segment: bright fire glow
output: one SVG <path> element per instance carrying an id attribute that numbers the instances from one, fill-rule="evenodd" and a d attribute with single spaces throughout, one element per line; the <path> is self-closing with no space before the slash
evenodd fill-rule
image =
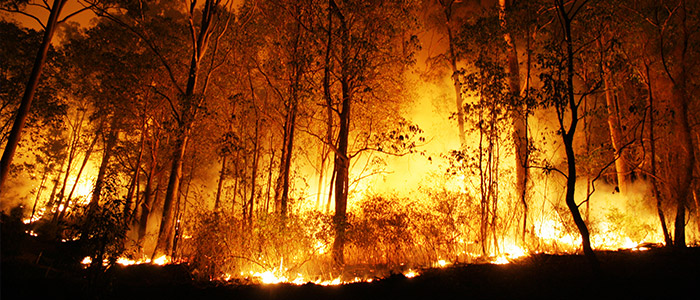
<path id="1" fill-rule="evenodd" d="M 438 260 L 434 265 L 435 267 L 439 267 L 442 268 L 447 266 L 451 264 L 450 263 L 442 259 Z"/>
<path id="2" fill-rule="evenodd" d="M 319 279 L 313 280 L 306 279 L 302 274 L 296 274 L 294 279 L 290 279 L 286 276 L 280 274 L 276 269 L 262 272 L 256 272 L 250 271 L 249 273 L 251 277 L 263 284 L 272 284 L 287 283 L 297 285 L 302 285 L 307 283 L 311 283 L 319 285 L 328 286 L 346 284 L 365 281 L 372 281 L 370 280 L 364 280 L 357 277 L 349 281 L 342 281 L 340 277 L 330 280 L 323 280 Z M 221 278 L 227 281 L 231 279 L 231 275 L 227 274 Z"/>
<path id="3" fill-rule="evenodd" d="M 406 272 L 402 274 L 407 278 L 413 278 L 419 275 L 416 271 L 412 270 L 410 270 L 410 269 Z"/>
<path id="4" fill-rule="evenodd" d="M 158 257 L 152 261 L 152 263 L 157 265 L 161 265 L 161 266 L 166 264 L 170 262 L 170 258 L 164 255 L 163 255 L 159 257 Z"/>

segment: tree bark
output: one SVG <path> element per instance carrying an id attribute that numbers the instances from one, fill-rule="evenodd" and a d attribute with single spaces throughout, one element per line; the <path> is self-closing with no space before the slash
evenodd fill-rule
<path id="1" fill-rule="evenodd" d="M 686 247 L 685 229 L 685 218 L 687 202 L 690 192 L 695 160 L 692 138 L 690 131 L 688 107 L 689 103 L 685 90 L 684 81 L 683 85 L 674 87 L 673 94 L 676 102 L 680 109 L 680 113 L 678 117 L 677 124 L 678 128 L 677 132 L 679 140 L 681 144 L 678 149 L 680 160 L 680 164 L 677 200 L 676 215 L 674 226 L 674 246 L 682 248 Z M 685 78 L 678 78 L 678 80 L 685 80 Z"/>
<path id="2" fill-rule="evenodd" d="M 460 142 L 460 147 L 464 147 L 466 142 L 464 120 L 463 101 L 461 93 L 462 85 L 459 79 L 459 70 L 457 66 L 457 55 L 455 49 L 455 43 L 452 30 L 452 6 L 455 1 L 450 0 L 448 1 L 439 1 L 443 8 L 443 12 L 445 16 L 445 24 L 448 35 L 449 57 L 449 61 L 452 73 L 452 77 L 455 93 L 455 104 L 457 111 L 456 115 L 458 124 L 458 134 Z"/>
<path id="3" fill-rule="evenodd" d="M 663 200 L 661 192 L 660 193 L 658 178 L 656 164 L 656 153 L 655 118 L 654 99 L 648 63 L 645 67 L 645 76 L 648 94 L 649 118 L 650 159 L 652 188 L 654 196 L 656 199 L 656 207 L 664 238 L 665 244 L 668 248 L 674 244 L 668 230 L 662 204 Z"/>
<path id="4" fill-rule="evenodd" d="M 352 91 L 350 85 L 350 62 L 349 49 L 350 45 L 349 30 L 346 23 L 345 17 L 338 8 L 334 0 L 329 0 L 330 11 L 337 16 L 340 22 L 341 44 L 341 74 L 340 78 L 342 101 L 341 108 L 339 112 L 339 129 L 336 149 L 334 161 L 334 167 L 335 211 L 334 217 L 335 237 L 332 247 L 332 260 L 339 268 L 345 264 L 344 257 L 345 235 L 347 219 L 346 213 L 347 209 L 349 165 L 348 147 L 349 139 L 349 133 L 350 113 L 352 97 Z"/>
<path id="5" fill-rule="evenodd" d="M 622 149 L 624 143 L 618 103 L 614 93 L 614 85 L 611 78 L 612 72 L 607 65 L 607 61 L 605 59 L 601 61 L 602 67 L 605 100 L 608 114 L 607 121 L 611 143 L 613 148 L 614 154 L 616 174 L 619 191 L 624 194 L 628 188 L 628 177 L 630 172 L 626 162 L 623 156 Z M 602 57 L 605 57 L 605 52 L 604 44 L 600 37 L 597 42 Z"/>
<path id="6" fill-rule="evenodd" d="M 258 167 L 259 150 L 259 129 L 260 123 L 256 113 L 255 133 L 254 137 L 252 169 L 251 176 L 251 187 L 247 209 L 248 209 L 247 218 L 247 223 L 250 229 L 253 227 L 253 216 L 254 206 L 256 187 L 256 183 Z"/>
<path id="7" fill-rule="evenodd" d="M 138 235 L 137 244 L 142 246 L 147 232 L 148 221 L 155 202 L 153 184 L 156 176 L 157 162 L 158 155 L 157 154 L 159 140 L 155 139 L 152 145 L 151 152 L 151 161 L 145 188 L 144 193 L 144 199 L 141 205 L 141 214 L 139 220 Z"/>
<path id="8" fill-rule="evenodd" d="M 187 84 L 181 99 L 177 134 L 175 138 L 175 148 L 173 155 L 170 177 L 164 201 L 163 217 L 153 258 L 163 255 L 171 255 L 173 243 L 175 214 L 173 208 L 178 199 L 180 188 L 184 156 L 194 122 L 201 103 L 205 95 L 196 95 L 200 64 L 207 50 L 210 38 L 215 26 L 212 22 L 217 11 L 219 2 L 214 0 L 207 0 L 203 6 L 199 30 L 197 35 L 191 19 L 191 31 L 193 40 L 191 61 L 190 61 Z M 190 18 L 194 19 L 194 1 L 190 10 Z"/>
<path id="9" fill-rule="evenodd" d="M 508 16 L 506 11 L 508 8 L 507 0 L 499 0 L 499 4 L 500 8 L 499 13 L 500 24 L 503 31 L 503 37 L 507 46 L 506 50 L 508 71 L 508 80 L 510 93 L 512 97 L 519 101 L 513 103 L 514 112 L 512 115 L 513 137 L 515 148 L 515 155 L 516 191 L 516 195 L 523 207 L 523 222 L 522 235 L 524 244 L 526 238 L 528 209 L 527 196 L 528 166 L 528 158 L 527 117 L 528 108 L 526 103 L 519 103 L 521 91 L 520 82 L 520 74 L 517 49 L 514 40 L 508 27 Z"/>
<path id="10" fill-rule="evenodd" d="M 685 217 L 687 201 L 690 194 L 693 173 L 695 166 L 695 155 L 691 132 L 690 122 L 689 105 L 690 99 L 688 95 L 687 84 L 686 56 L 688 48 L 689 36 L 689 31 L 687 27 L 687 13 L 685 0 L 681 0 L 679 14 L 680 14 L 682 35 L 681 42 L 677 49 L 679 62 L 678 63 L 680 69 L 673 83 L 672 97 L 674 105 L 679 112 L 675 119 L 680 145 L 678 152 L 681 169 L 679 173 L 676 216 L 674 224 L 674 246 L 678 248 L 686 248 L 685 225 Z"/>
<path id="11" fill-rule="evenodd" d="M 113 119 L 109 133 L 104 147 L 102 160 L 99 168 L 98 173 L 92 195 L 89 205 L 89 213 L 92 214 L 95 212 L 99 204 L 100 199 L 103 185 L 104 181 L 112 154 L 112 151 L 117 142 L 118 133 L 117 122 L 117 118 L 113 115 Z"/>
<path id="12" fill-rule="evenodd" d="M 7 143 L 0 162 L 0 192 L 4 191 L 3 186 L 8 176 L 14 154 L 21 138 L 21 133 L 25 125 L 34 96 L 36 90 L 38 86 L 42 70 L 46 60 L 48 51 L 59 20 L 59 16 L 67 0 L 55 0 L 52 4 L 49 17 L 46 26 L 42 42 L 40 46 L 27 84 L 19 107 L 16 113 L 13 126 L 8 137 Z"/>
<path id="13" fill-rule="evenodd" d="M 139 179 L 141 171 L 141 165 L 143 157 L 143 153 L 145 149 L 145 145 L 146 137 L 145 139 L 146 130 L 144 121 L 141 131 L 140 144 L 137 159 L 134 165 L 132 179 L 129 186 L 125 200 L 125 204 L 123 214 L 127 224 L 131 223 L 135 215 L 138 208 L 138 200 L 136 204 L 136 205 L 132 211 L 131 207 L 133 202 L 134 194 L 136 193 L 138 199 L 138 191 Z"/>
<path id="14" fill-rule="evenodd" d="M 152 259 L 155 259 L 163 255 L 170 256 L 172 251 L 174 232 L 174 221 L 175 214 L 174 207 L 179 195 L 182 172 L 182 167 L 185 153 L 190 133 L 188 127 L 176 134 L 175 151 L 173 154 L 169 179 L 163 206 L 163 218 L 162 216 L 157 242 Z"/>

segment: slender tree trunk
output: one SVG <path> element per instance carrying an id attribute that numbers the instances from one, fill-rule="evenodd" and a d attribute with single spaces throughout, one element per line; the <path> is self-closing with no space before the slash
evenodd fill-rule
<path id="1" fill-rule="evenodd" d="M 296 112 L 296 99 L 290 99 L 290 103 L 288 108 L 287 115 L 284 127 L 284 139 L 282 153 L 281 155 L 280 168 L 276 191 L 276 209 L 280 214 L 282 216 L 286 216 L 287 212 L 289 189 L 289 180 L 293 146 Z M 296 97 L 295 87 L 293 88 L 292 97 Z"/>
<path id="2" fill-rule="evenodd" d="M 645 65 L 645 71 L 648 95 L 649 117 L 650 115 L 649 128 L 651 169 L 653 194 L 656 199 L 656 204 L 657 212 L 660 221 L 666 247 L 672 247 L 673 242 L 668 230 L 662 204 L 662 196 L 660 191 L 656 166 L 656 156 L 655 115 L 654 100 L 650 74 L 649 69 L 649 65 Z"/>
<path id="3" fill-rule="evenodd" d="M 102 125 L 101 123 L 92 140 L 85 154 L 85 156 L 78 172 L 72 188 L 67 197 L 64 205 L 60 212 L 54 220 L 54 224 L 58 224 L 63 218 L 70 204 L 73 195 L 75 191 L 84 169 L 88 162 L 92 152 L 97 141 L 98 140 L 102 130 Z"/>
<path id="4" fill-rule="evenodd" d="M 239 174 L 240 156 L 240 152 L 236 151 L 234 159 L 233 173 L 234 185 L 232 191 L 233 191 L 231 209 L 232 215 L 235 215 L 235 205 L 239 191 L 239 183 L 241 179 L 241 177 Z"/>
<path id="5" fill-rule="evenodd" d="M 688 106 L 689 106 L 687 97 L 685 93 L 684 85 L 680 87 L 674 87 L 674 99 L 679 102 L 680 112 L 678 123 L 677 135 L 681 144 L 678 150 L 680 155 L 679 185 L 677 197 L 676 217 L 674 224 L 674 246 L 682 248 L 686 247 L 685 229 L 685 218 L 687 202 L 690 194 L 691 185 L 695 161 L 693 144 L 690 132 Z"/>
<path id="6" fill-rule="evenodd" d="M 145 139 L 146 130 L 144 121 L 144 126 L 142 126 L 140 141 L 140 145 L 138 154 L 137 159 L 134 165 L 132 179 L 129 186 L 125 200 L 125 204 L 123 214 L 127 224 L 131 222 L 131 221 L 135 215 L 138 208 L 138 201 L 136 203 L 132 212 L 131 208 L 135 192 L 138 200 L 138 191 L 139 179 L 141 171 L 141 165 L 143 157 L 143 153 L 145 149 L 145 145 L 146 137 Z"/>
<path id="7" fill-rule="evenodd" d="M 141 214 L 139 219 L 138 236 L 137 244 L 142 246 L 147 232 L 148 221 L 154 205 L 156 197 L 154 195 L 153 183 L 155 179 L 157 164 L 157 156 L 158 140 L 156 140 L 151 151 L 151 161 L 144 193 L 144 199 L 141 205 Z"/>
<path id="8" fill-rule="evenodd" d="M 294 41 L 291 61 L 289 63 L 292 69 L 290 81 L 289 92 L 290 97 L 287 106 L 287 114 L 284 127 L 284 142 L 280 166 L 280 175 L 279 179 L 281 184 L 280 195 L 275 198 L 280 200 L 278 210 L 281 216 L 286 216 L 288 208 L 290 170 L 294 141 L 294 135 L 296 123 L 297 106 L 299 99 L 299 91 L 301 84 L 302 75 L 304 68 L 304 58 L 300 56 L 302 33 L 301 23 L 296 21 L 296 26 L 294 34 Z M 301 14 L 299 10 L 300 6 L 296 5 L 296 13 L 298 17 Z"/>
<path id="9" fill-rule="evenodd" d="M 71 140 L 68 153 L 66 170 L 62 185 L 60 190 L 58 194 L 57 210 L 53 218 L 53 222 L 57 225 L 59 217 L 62 213 L 61 205 L 65 199 L 65 191 L 67 187 L 68 183 L 68 179 L 71 173 L 71 169 L 73 168 L 73 162 L 74 162 L 82 129 L 82 124 L 85 114 L 85 113 L 80 114 L 76 112 L 76 116 L 78 119 L 72 133 Z M 95 142 L 97 137 L 95 136 Z"/>
<path id="10" fill-rule="evenodd" d="M 163 217 L 161 223 L 157 242 L 153 258 L 163 255 L 171 255 L 173 244 L 175 214 L 173 210 L 179 196 L 184 156 L 193 125 L 196 119 L 200 104 L 204 100 L 204 95 L 196 95 L 200 68 L 200 64 L 208 47 L 209 40 L 216 24 L 212 22 L 219 9 L 225 9 L 217 7 L 219 1 L 207 0 L 203 5 L 199 29 L 197 32 L 191 22 L 191 30 L 193 41 L 192 46 L 193 50 L 190 62 L 186 87 L 181 99 L 177 134 L 175 138 L 175 148 L 173 155 L 170 177 L 164 201 Z M 194 15 L 194 2 L 191 11 Z M 206 82 L 202 88 L 206 89 Z"/>
<path id="11" fill-rule="evenodd" d="M 607 66 L 607 62 L 604 58 L 601 62 L 602 64 L 603 80 L 604 84 L 606 105 L 608 114 L 607 121 L 611 143 L 613 148 L 618 187 L 621 193 L 626 193 L 628 184 L 628 177 L 630 172 L 622 153 L 623 137 L 618 103 L 614 94 L 614 85 L 611 78 L 612 74 L 611 70 Z M 605 57 L 605 49 L 600 37 L 597 42 L 598 43 L 599 51 L 601 51 L 601 57 Z"/>
<path id="12" fill-rule="evenodd" d="M 163 216 L 161 221 L 157 243 L 152 259 L 154 259 L 164 255 L 169 256 L 172 251 L 174 232 L 174 220 L 175 214 L 174 207 L 179 196 L 180 186 L 181 181 L 184 156 L 189 138 L 189 128 L 185 128 L 177 134 L 175 148 L 173 155 L 169 179 L 163 206 Z"/>
<path id="13" fill-rule="evenodd" d="M 254 204 L 256 188 L 256 183 L 258 167 L 259 150 L 259 118 L 256 117 L 255 130 L 253 156 L 251 178 L 251 187 L 249 199 L 248 204 L 248 224 L 252 229 L 253 223 L 253 218 Z"/>
<path id="14" fill-rule="evenodd" d="M 267 186 L 266 199 L 264 209 L 265 213 L 269 213 L 269 208 L 271 197 L 272 187 L 273 169 L 275 154 L 275 150 L 271 148 L 273 148 L 273 137 L 274 136 L 270 135 L 270 160 L 268 166 L 268 179 Z"/>
<path id="15" fill-rule="evenodd" d="M 48 51 L 54 34 L 58 24 L 60 14 L 67 0 L 55 0 L 52 4 L 49 17 L 46 26 L 42 42 L 40 46 L 27 84 L 19 107 L 15 115 L 13 126 L 9 134 L 6 146 L 0 161 L 0 192 L 4 191 L 3 186 L 7 178 L 14 154 L 21 138 L 21 134 L 27 119 L 34 96 L 36 90 L 38 86 L 42 70 L 46 60 Z"/>
<path id="16" fill-rule="evenodd" d="M 332 247 L 332 259 L 337 266 L 343 266 L 345 262 L 344 259 L 345 233 L 347 220 L 346 212 L 347 208 L 349 167 L 350 159 L 348 155 L 348 145 L 351 103 L 352 99 L 352 93 L 350 85 L 350 55 L 349 50 L 350 44 L 349 29 L 347 26 L 344 15 L 341 13 L 334 0 L 329 0 L 330 9 L 332 13 L 336 14 L 340 22 L 341 40 L 341 78 L 340 78 L 342 98 L 341 110 L 339 112 L 339 130 L 334 162 L 335 176 L 335 213 L 334 217 L 335 237 Z"/>
<path id="17" fill-rule="evenodd" d="M 351 96 L 349 93 L 347 83 L 343 82 L 343 98 L 342 111 L 340 114 L 340 125 L 337 151 L 335 155 L 335 210 L 334 221 L 336 233 L 332 249 L 332 253 L 333 261 L 340 266 L 344 265 L 344 253 L 346 220 L 349 174 L 348 138 L 349 134 L 350 106 Z"/>
<path id="18" fill-rule="evenodd" d="M 695 153 L 691 133 L 689 107 L 690 98 L 688 94 L 687 85 L 686 57 L 689 39 L 689 30 L 687 27 L 687 12 L 685 0 L 681 0 L 679 13 L 681 20 L 682 40 L 678 47 L 679 55 L 678 67 L 680 68 L 679 73 L 676 77 L 673 85 L 672 96 L 674 104 L 680 113 L 676 117 L 677 134 L 680 145 L 678 152 L 681 169 L 679 173 L 676 216 L 674 224 L 674 246 L 680 248 L 686 248 L 685 225 L 685 217 L 687 201 L 689 197 L 695 164 Z"/>
<path id="19" fill-rule="evenodd" d="M 117 119 L 113 115 L 113 119 L 108 137 L 104 146 L 103 157 L 99 168 L 98 173 L 92 195 L 89 205 L 89 213 L 91 214 L 95 212 L 99 204 L 100 199 L 103 185 L 113 150 L 117 142 L 118 132 L 117 123 Z"/>
<path id="20" fill-rule="evenodd" d="M 59 183 L 61 182 L 60 178 L 61 178 L 63 166 L 65 162 L 66 159 L 64 158 L 63 162 L 59 167 L 58 173 L 52 181 L 53 181 L 54 185 L 50 194 L 48 202 L 46 206 L 46 212 L 51 212 L 53 207 L 55 206 L 55 197 L 57 193 Z M 46 214 L 45 212 L 45 216 L 47 216 Z"/>
<path id="21" fill-rule="evenodd" d="M 38 188 L 34 203 L 32 208 L 32 212 L 29 219 L 31 223 L 33 221 L 36 210 L 37 205 L 40 199 L 40 197 L 42 193 L 45 186 L 46 180 L 48 176 L 49 166 L 51 164 L 52 160 L 50 159 L 46 164 L 44 167 L 44 171 L 42 177 L 42 179 Z"/>
<path id="22" fill-rule="evenodd" d="M 329 194 L 327 198 L 325 210 L 326 214 L 330 214 L 331 202 L 332 204 L 335 195 L 334 188 L 335 184 L 336 172 L 336 168 L 335 164 L 334 164 L 329 183 Z"/>
<path id="23" fill-rule="evenodd" d="M 227 155 L 223 153 L 222 158 L 222 164 L 219 178 L 217 187 L 217 191 L 215 199 L 214 210 L 214 211 L 218 211 L 220 209 L 221 195 L 223 184 L 225 174 L 226 166 Z"/>
<path id="24" fill-rule="evenodd" d="M 577 177 L 576 168 L 576 158 L 573 145 L 574 140 L 574 136 L 579 119 L 578 114 L 578 106 L 575 101 L 573 80 L 574 76 L 574 62 L 573 41 L 571 31 L 571 20 L 562 0 L 557 0 L 556 5 L 565 36 L 566 52 L 566 66 L 567 70 L 566 79 L 566 94 L 570 116 L 570 122 L 568 130 L 563 129 L 563 121 L 560 121 L 562 125 L 561 132 L 565 149 L 568 169 L 565 201 L 572 215 L 575 224 L 580 232 L 583 250 L 593 270 L 596 274 L 600 274 L 600 265 L 596 255 L 591 246 L 590 239 L 590 235 L 587 226 L 580 213 L 578 205 L 575 200 L 575 189 Z"/>
<path id="25" fill-rule="evenodd" d="M 320 206 L 325 165 L 331 151 L 331 146 L 333 143 L 333 103 L 330 88 L 330 78 L 331 62 L 333 22 L 332 13 L 329 11 L 328 16 L 328 23 L 327 40 L 324 63 L 323 91 L 326 102 L 327 125 L 326 132 L 326 138 L 321 155 L 321 164 L 319 172 L 318 189 L 318 200 Z M 326 210 L 327 215 L 330 211 L 330 205 L 332 198 L 332 190 L 334 174 L 333 170 L 329 186 L 329 194 L 326 203 Z M 329 10 L 331 9 L 331 4 L 329 0 Z"/>
<path id="26" fill-rule="evenodd" d="M 500 8 L 499 13 L 500 24 L 503 30 L 503 37 L 507 46 L 506 52 L 508 65 L 508 80 L 510 93 L 514 99 L 519 99 L 513 104 L 514 112 L 512 115 L 513 135 L 516 165 L 515 167 L 516 179 L 516 196 L 520 201 L 523 207 L 523 226 L 522 235 L 524 244 L 526 237 L 528 206 L 527 200 L 528 160 L 527 156 L 528 146 L 526 119 L 527 119 L 527 103 L 519 103 L 521 91 L 520 82 L 520 72 L 516 45 L 508 27 L 507 0 L 499 0 L 499 4 Z"/>
<path id="27" fill-rule="evenodd" d="M 449 57 L 448 57 L 452 72 L 452 77 L 455 93 L 455 105 L 457 110 L 458 134 L 460 141 L 460 147 L 464 147 L 466 142 L 465 131 L 463 105 L 463 101 L 461 93 L 462 87 L 459 77 L 459 70 L 457 66 L 457 55 L 455 49 L 455 42 L 452 30 L 452 6 L 455 1 L 447 1 L 447 4 L 440 0 L 445 16 L 445 25 L 448 35 Z"/>

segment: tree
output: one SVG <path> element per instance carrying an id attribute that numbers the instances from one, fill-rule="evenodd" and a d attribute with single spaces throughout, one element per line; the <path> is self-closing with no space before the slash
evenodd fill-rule
<path id="1" fill-rule="evenodd" d="M 576 201 L 575 196 L 576 180 L 577 182 L 576 156 L 574 148 L 574 139 L 577 127 L 580 120 L 579 109 L 582 100 L 591 93 L 593 88 L 580 92 L 575 92 L 574 79 L 576 73 L 575 64 L 575 54 L 574 47 L 576 42 L 573 29 L 578 14 L 586 10 L 587 0 L 566 2 L 557 0 L 554 2 L 555 18 L 557 19 L 563 44 L 558 41 L 556 36 L 552 36 L 552 41 L 545 50 L 549 52 L 539 58 L 543 71 L 540 75 L 543 85 L 542 91 L 544 99 L 543 104 L 547 107 L 555 107 L 558 124 L 558 133 L 561 137 L 564 145 L 567 168 L 566 172 L 556 170 L 566 177 L 566 183 L 565 202 L 571 214 L 582 239 L 582 248 L 594 272 L 598 273 L 600 269 L 599 261 L 591 246 L 590 233 L 586 224 L 579 210 L 579 205 Z M 576 100 L 576 94 L 580 95 Z"/>
<path id="2" fill-rule="evenodd" d="M 61 19 L 60 17 L 67 0 L 55 0 L 50 8 L 46 2 L 39 7 L 47 9 L 50 13 L 45 25 L 36 17 L 26 13 L 22 10 L 28 1 L 3 1 L 0 5 L 0 9 L 7 11 L 25 14 L 30 16 L 38 22 L 44 28 L 44 36 L 38 50 L 30 76 L 26 85 L 22 100 L 15 116 L 13 125 L 8 138 L 7 143 L 0 161 L 0 193 L 6 180 L 13 158 L 29 113 L 40 78 L 54 34 L 58 25 L 73 16 L 83 11 L 84 9 L 79 10 L 68 15 Z"/>
<path id="3" fill-rule="evenodd" d="M 513 20 L 513 15 L 508 11 L 512 11 L 515 1 L 499 0 L 499 19 L 503 37 L 506 45 L 506 55 L 508 75 L 508 80 L 510 96 L 513 99 L 511 107 L 511 115 L 513 127 L 513 134 L 515 158 L 516 186 L 516 196 L 522 204 L 523 208 L 523 219 L 522 236 L 524 242 L 526 238 L 528 211 L 527 191 L 528 179 L 528 151 L 527 121 L 529 109 L 525 97 L 521 97 L 520 70 L 515 38 L 512 32 L 514 31 Z"/>
<path id="4" fill-rule="evenodd" d="M 564 102 L 569 107 L 559 106 L 557 115 L 560 123 L 560 133 L 564 143 L 568 168 L 567 176 L 566 199 L 566 203 L 574 219 L 574 221 L 582 237 L 582 245 L 584 252 L 590 263 L 594 271 L 598 271 L 599 263 L 596 256 L 591 247 L 589 232 L 586 223 L 582 218 L 579 210 L 579 206 L 576 202 L 574 196 L 576 181 L 576 158 L 573 147 L 573 141 L 579 119 L 578 113 L 578 109 L 580 102 L 575 99 L 574 92 L 574 57 L 572 27 L 573 20 L 588 1 L 582 1 L 580 4 L 575 1 L 567 8 L 563 1 L 557 0 L 555 3 L 557 11 L 557 16 L 563 31 L 566 50 L 565 49 L 566 60 L 565 64 L 566 70 L 566 79 Z M 568 108 L 570 121 L 568 127 L 564 124 L 564 112 Z"/>
<path id="5" fill-rule="evenodd" d="M 354 118 L 350 118 L 353 108 L 366 101 L 387 101 L 399 94 L 384 93 L 394 90 L 397 80 L 392 74 L 401 74 L 403 69 L 411 60 L 413 50 L 410 43 L 397 43 L 397 40 L 404 42 L 403 36 L 411 25 L 411 5 L 403 2 L 385 2 L 374 5 L 358 1 L 344 1 L 339 6 L 335 0 L 329 0 L 329 12 L 338 23 L 337 27 L 327 28 L 334 32 L 330 35 L 336 43 L 329 42 L 330 47 L 325 51 L 332 51 L 331 57 L 336 57 L 337 68 L 336 72 L 340 87 L 339 102 L 332 99 L 332 110 L 338 118 L 338 134 L 335 143 L 331 146 L 334 152 L 334 178 L 335 212 L 334 218 L 335 236 L 332 248 L 333 261 L 341 267 L 344 263 L 344 248 L 346 240 L 347 212 L 350 160 L 362 150 L 368 150 L 367 140 L 360 142 L 360 149 L 352 153 L 349 138 Z M 371 129 L 371 119 L 361 120 L 368 121 Z M 371 137 L 366 133 L 358 136 Z M 396 134 L 395 139 L 404 139 Z M 382 150 L 381 146 L 373 149 Z"/>

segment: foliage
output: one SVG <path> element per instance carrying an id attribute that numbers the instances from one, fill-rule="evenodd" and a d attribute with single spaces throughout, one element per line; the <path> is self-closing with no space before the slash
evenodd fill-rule
<path id="1" fill-rule="evenodd" d="M 316 213 L 306 213 L 302 215 L 291 214 L 283 220 L 276 214 L 265 215 L 255 219 L 253 224 L 248 224 L 243 220 L 220 213 L 204 212 L 197 217 L 191 240 L 185 240 L 183 248 L 192 249 L 185 255 L 190 256 L 195 275 L 202 278 L 219 279 L 227 274 L 236 276 L 240 275 L 249 276 L 249 272 L 261 272 L 275 269 L 282 274 L 323 274 L 317 270 L 323 266 L 315 256 L 326 252 L 331 242 L 330 217 Z"/>
<path id="2" fill-rule="evenodd" d="M 82 207 L 83 213 L 78 221 L 79 223 L 74 224 L 74 236 L 67 236 L 66 239 L 78 239 L 82 246 L 86 254 L 92 258 L 91 268 L 102 269 L 102 262 L 107 261 L 111 265 L 115 264 L 117 259 L 122 255 L 125 250 L 126 235 L 128 228 L 123 215 L 123 201 L 117 193 L 117 187 L 112 181 L 108 180 L 103 184 L 102 197 L 105 201 L 96 207 Z"/>

